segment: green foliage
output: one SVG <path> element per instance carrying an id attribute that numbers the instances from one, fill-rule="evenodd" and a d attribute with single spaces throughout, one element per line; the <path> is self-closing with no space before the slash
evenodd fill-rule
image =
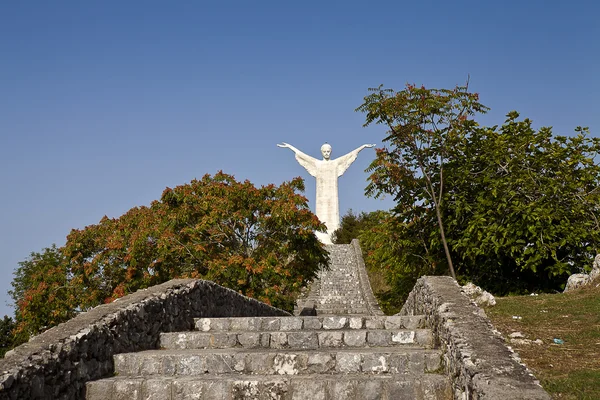
<path id="1" fill-rule="evenodd" d="M 440 240 L 444 248 L 448 268 L 451 275 L 455 275 L 451 256 L 445 236 L 442 214 L 444 190 L 444 179 L 445 165 L 451 156 L 452 152 L 477 125 L 472 118 L 476 113 L 483 113 L 487 111 L 486 107 L 479 103 L 477 94 L 469 93 L 467 87 L 457 87 L 453 90 L 441 89 L 429 89 L 408 84 L 404 90 L 398 92 L 380 87 L 371 90 L 371 94 L 364 98 L 364 103 L 356 109 L 366 114 L 365 127 L 372 123 L 383 124 L 389 129 L 383 141 L 389 146 L 378 150 L 376 158 L 369 167 L 371 174 L 366 193 L 377 197 L 383 194 L 392 195 L 397 203 L 395 212 L 403 222 L 408 222 L 433 209 L 435 212 Z"/>
<path id="2" fill-rule="evenodd" d="M 600 139 L 589 137 L 587 129 L 577 128 L 574 137 L 555 136 L 550 128 L 533 129 L 529 120 L 519 120 L 517 112 L 511 112 L 502 127 L 481 127 L 469 116 L 487 110 L 463 87 L 452 91 L 419 89 L 409 85 L 405 91 L 397 93 L 376 89 L 357 110 L 367 112 L 366 124 L 383 122 L 389 129 L 385 140 L 391 147 L 377 150 L 377 157 L 370 167 L 370 182 L 365 192 L 372 196 L 393 195 L 396 205 L 382 223 L 360 237 L 362 244 L 372 249 L 365 262 L 380 264 L 397 296 L 403 297 L 416 278 L 424 274 L 439 274 L 449 269 L 449 263 L 454 260 L 459 281 L 470 280 L 497 294 L 540 290 L 545 291 L 560 289 L 570 273 L 579 272 L 590 264 L 597 251 L 600 228 L 597 218 L 600 202 L 600 169 L 595 160 L 600 151 Z"/>
<path id="3" fill-rule="evenodd" d="M 37 333 L 67 320 L 75 315 L 75 311 L 71 306 L 73 293 L 69 283 L 68 264 L 60 249 L 54 245 L 44 249 L 40 253 L 34 252 L 24 261 L 20 262 L 12 282 L 13 290 L 9 291 L 16 307 L 15 319 L 17 324 L 14 341 L 20 343 L 27 341 L 31 335 Z"/>
<path id="4" fill-rule="evenodd" d="M 9 350 L 14 347 L 14 339 L 13 332 L 15 328 L 15 323 L 13 319 L 5 315 L 4 319 L 0 320 L 0 358 L 4 357 L 5 353 Z"/>
<path id="5" fill-rule="evenodd" d="M 600 229 L 597 218 L 600 204 L 600 168 L 594 159 L 600 151 L 600 139 L 588 137 L 587 129 L 577 128 L 576 135 L 569 137 L 553 135 L 551 128 L 532 129 L 530 120 L 518 120 L 519 114 L 511 111 L 504 125 L 499 128 L 483 128 L 475 130 L 461 149 L 454 157 L 449 179 L 452 183 L 448 195 L 448 228 L 453 231 L 451 243 L 453 250 L 462 257 L 461 273 L 499 293 L 560 289 L 568 275 L 590 265 L 597 251 Z"/>
<path id="6" fill-rule="evenodd" d="M 49 251 L 55 258 L 47 262 L 37 255 L 24 262 L 15 276 L 13 296 L 18 307 L 19 331 L 35 334 L 70 317 L 75 313 L 113 300 L 131 292 L 178 277 L 189 277 L 207 279 L 280 308 L 292 309 L 294 299 L 300 288 L 313 278 L 320 267 L 327 266 L 328 254 L 315 236 L 314 231 L 324 231 L 325 227 L 309 209 L 305 197 L 297 193 L 304 190 L 303 180 L 298 178 L 279 186 L 269 185 L 257 188 L 248 181 L 238 182 L 231 176 L 220 172 L 163 192 L 161 199 L 152 203 L 150 207 L 135 207 L 119 218 L 104 218 L 97 224 L 70 233 L 63 248 Z"/>
<path id="7" fill-rule="evenodd" d="M 360 234 L 374 226 L 379 221 L 377 212 L 367 213 L 363 211 L 356 215 L 350 208 L 346 214 L 342 216 L 340 226 L 332 235 L 332 241 L 336 244 L 349 244 L 354 239 L 358 239 Z"/>
<path id="8" fill-rule="evenodd" d="M 380 211 L 375 213 L 378 222 L 370 228 L 362 232 L 359 237 L 365 256 L 365 263 L 371 271 L 378 270 L 379 274 L 383 276 L 389 286 L 382 290 L 375 291 L 381 307 L 388 314 L 393 314 L 399 311 L 409 293 L 420 276 L 427 275 L 439 275 L 447 272 L 447 267 L 444 262 L 444 253 L 437 239 L 438 248 L 433 249 L 429 244 L 433 235 L 437 240 L 436 222 L 432 213 L 430 213 L 431 220 L 417 219 L 408 223 L 403 222 L 391 212 Z"/>

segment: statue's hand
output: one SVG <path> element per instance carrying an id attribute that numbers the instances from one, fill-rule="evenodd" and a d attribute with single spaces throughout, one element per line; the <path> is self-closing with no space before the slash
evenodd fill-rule
<path id="1" fill-rule="evenodd" d="M 364 147 L 367 148 L 371 148 L 376 146 L 376 144 L 365 144 Z"/>
<path id="2" fill-rule="evenodd" d="M 278 147 L 285 148 L 289 148 L 289 144 L 288 144 L 284 142 L 280 143 L 282 144 L 277 144 Z"/>

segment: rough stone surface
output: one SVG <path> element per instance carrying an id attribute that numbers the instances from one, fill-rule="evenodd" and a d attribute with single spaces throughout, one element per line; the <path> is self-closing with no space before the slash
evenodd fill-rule
<path id="1" fill-rule="evenodd" d="M 571 275 L 568 279 L 565 287 L 564 292 L 568 292 L 588 285 L 592 283 L 597 281 L 600 276 L 600 253 L 595 258 L 593 264 L 592 271 L 588 274 L 581 273 Z M 597 283 L 600 284 L 600 282 Z"/>
<path id="2" fill-rule="evenodd" d="M 334 274 L 325 277 L 317 288 L 313 310 L 322 314 L 279 317 L 198 318 L 194 322 L 195 331 L 162 333 L 160 340 L 161 349 L 114 355 L 116 377 L 88 383 L 89 393 L 88 400 L 98 400 L 91 395 L 104 399 L 124 396 L 126 391 L 134 398 L 146 390 L 145 382 L 163 380 L 163 385 L 172 394 L 164 399 L 192 398 L 197 395 L 204 399 L 372 399 L 396 399 L 401 388 L 403 399 L 449 400 L 451 388 L 448 378 L 441 373 L 442 352 L 434 347 L 432 331 L 424 328 L 425 320 L 422 316 L 383 316 L 373 299 L 369 299 L 361 276 L 364 266 L 356 255 L 354 245 L 329 246 Z M 209 394 L 206 387 L 211 382 L 219 382 L 221 386 Z M 366 280 L 368 293 L 372 293 Z"/>
<path id="3" fill-rule="evenodd" d="M 309 294 L 304 299 L 299 300 L 295 311 L 295 315 L 303 315 L 308 305 L 318 315 L 384 315 L 373 294 L 366 271 L 359 243 L 356 239 L 347 245 L 331 245 L 327 246 L 330 256 L 330 262 L 329 269 L 320 272 L 318 277 L 312 284 Z"/>
<path id="4" fill-rule="evenodd" d="M 465 285 L 460 289 L 469 297 L 474 300 L 476 304 L 484 306 L 494 306 L 496 303 L 494 296 L 488 292 L 470 282 Z"/>
<path id="5" fill-rule="evenodd" d="M 514 353 L 506 346 L 504 341 L 494 330 L 485 313 L 465 296 L 458 285 L 451 277 L 420 277 L 410 294 L 400 314 L 405 315 L 424 315 L 428 325 L 432 328 L 435 339 L 440 345 L 444 353 L 444 366 L 452 380 L 455 399 L 517 400 L 549 400 L 550 396 L 544 391 L 527 368 L 514 360 Z"/>
<path id="6" fill-rule="evenodd" d="M 113 354 L 158 348 L 160 332 L 188 330 L 194 326 L 194 318 L 218 316 L 281 316 L 289 314 L 207 281 L 184 279 L 170 281 L 126 296 L 112 303 L 99 306 L 39 335 L 8 353 L 0 362 L 0 399 L 83 399 L 86 381 L 113 375 Z M 120 398 L 118 393 L 131 390 L 132 383 L 123 383 L 123 387 L 115 387 L 116 398 Z M 155 366 L 148 364 L 143 366 L 144 371 L 151 372 Z"/>

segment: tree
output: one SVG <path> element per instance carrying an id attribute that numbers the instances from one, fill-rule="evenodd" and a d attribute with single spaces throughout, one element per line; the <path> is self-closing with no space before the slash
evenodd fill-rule
<path id="1" fill-rule="evenodd" d="M 452 175 L 449 179 L 452 183 L 447 194 L 447 218 L 449 230 L 453 231 L 451 245 L 461 259 L 463 273 L 483 285 L 499 292 L 560 289 L 569 275 L 590 265 L 598 249 L 600 230 L 598 215 L 600 204 L 600 168 L 595 160 L 600 151 L 600 138 L 590 138 L 587 129 L 578 127 L 574 136 L 553 135 L 551 128 L 544 127 L 534 131 L 530 119 L 519 120 L 519 113 L 512 111 L 501 127 L 483 128 L 472 131 L 462 151 L 456 151 L 450 168 Z"/>
<path id="2" fill-rule="evenodd" d="M 53 245 L 38 252 L 34 252 L 24 261 L 20 262 L 12 282 L 13 289 L 9 291 L 16 307 L 15 320 L 16 325 L 14 342 L 21 343 L 27 341 L 29 337 L 67 320 L 76 314 L 71 305 L 73 301 L 72 293 L 69 283 L 68 265 L 60 249 Z"/>
<path id="3" fill-rule="evenodd" d="M 13 319 L 5 314 L 4 319 L 0 320 L 0 358 L 4 357 L 6 352 L 14 347 L 14 335 L 15 323 Z"/>
<path id="4" fill-rule="evenodd" d="M 178 277 L 189 277 L 207 279 L 280 308 L 292 309 L 294 299 L 300 288 L 316 276 L 317 271 L 327 265 L 328 257 L 326 250 L 316 238 L 314 231 L 324 231 L 325 227 L 309 209 L 306 198 L 298 193 L 304 190 L 303 179 L 297 178 L 280 186 L 270 185 L 257 188 L 248 181 L 238 182 L 232 176 L 219 172 L 213 176 L 207 175 L 188 184 L 166 189 L 159 200 L 146 207 L 135 207 L 119 218 L 103 218 L 98 224 L 70 232 L 65 246 L 59 249 L 61 257 L 57 276 L 61 276 L 67 316 L 113 300 L 131 292 Z M 21 316 L 20 326 L 34 334 L 56 323 L 55 319 L 37 324 L 33 317 L 36 309 L 23 300 L 38 292 L 47 297 L 50 290 L 47 284 L 29 279 L 30 272 L 46 269 L 46 265 L 34 257 L 13 283 L 16 302 Z M 47 313 L 55 314 L 60 311 L 51 303 L 47 303 Z M 31 281 L 34 285 L 23 292 L 21 282 Z"/>
<path id="5" fill-rule="evenodd" d="M 445 233 L 442 212 L 444 196 L 444 178 L 445 166 L 453 147 L 460 143 L 477 125 L 471 117 L 478 113 L 485 113 L 488 109 L 478 102 L 478 94 L 468 93 L 468 87 L 457 87 L 453 90 L 441 89 L 428 89 L 407 84 L 403 91 L 398 92 L 380 87 L 368 90 L 372 93 L 364 98 L 364 103 L 356 109 L 367 114 L 364 127 L 373 123 L 386 125 L 389 130 L 383 141 L 389 144 L 390 148 L 377 149 L 376 158 L 370 165 L 370 182 L 367 188 L 367 194 L 377 197 L 383 194 L 391 194 L 397 203 L 395 213 L 407 223 L 428 208 L 434 209 L 441 242 L 444 249 L 449 272 L 456 279 L 452 260 Z"/>
<path id="6" fill-rule="evenodd" d="M 379 219 L 378 216 L 378 212 L 373 212 L 367 213 L 363 211 L 356 215 L 351 209 L 341 218 L 340 228 L 333 232 L 332 239 L 333 243 L 338 244 L 349 244 L 354 239 L 358 239 L 361 233 L 369 229 L 378 223 Z"/>
<path id="7" fill-rule="evenodd" d="M 497 294 L 559 290 L 569 274 L 588 268 L 597 251 L 600 231 L 598 216 L 600 201 L 600 168 L 595 160 L 600 152 L 600 138 L 590 138 L 587 129 L 578 127 L 574 136 L 553 135 L 551 128 L 533 129 L 530 119 L 520 120 L 517 112 L 510 112 L 503 126 L 483 127 L 467 117 L 471 113 L 458 112 L 457 123 L 447 123 L 443 138 L 437 138 L 435 128 L 428 130 L 424 136 L 414 120 L 431 121 L 428 109 L 430 92 L 424 92 L 424 109 L 415 106 L 407 107 L 414 100 L 378 92 L 368 98 L 359 110 L 368 112 L 367 124 L 373 121 L 386 124 L 390 130 L 386 139 L 393 147 L 378 150 L 378 157 L 370 167 L 371 175 L 367 193 L 371 195 L 392 194 L 397 202 L 388 218 L 361 236 L 362 243 L 373 248 L 365 261 L 379 264 L 400 297 L 406 294 L 406 282 L 411 282 L 422 274 L 441 273 L 451 258 L 455 264 L 457 277 L 462 281 L 470 280 Z M 475 95 L 468 95 L 474 102 L 472 111 L 485 110 L 476 100 Z M 412 114 L 395 126 L 390 121 L 397 121 L 404 111 Z M 423 140 L 415 141 L 409 133 L 416 131 Z M 439 114 L 439 107 L 432 110 Z"/>

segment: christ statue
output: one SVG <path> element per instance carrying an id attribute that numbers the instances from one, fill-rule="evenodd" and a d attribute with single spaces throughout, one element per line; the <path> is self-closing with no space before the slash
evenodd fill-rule
<path id="1" fill-rule="evenodd" d="M 323 156 L 323 160 L 319 160 L 306 154 L 289 144 L 285 143 L 276 145 L 283 148 L 288 148 L 295 153 L 295 157 L 299 164 L 305 168 L 310 175 L 316 178 L 316 216 L 327 226 L 327 235 L 317 233 L 317 235 L 323 243 L 331 243 L 331 235 L 339 226 L 340 217 L 339 212 L 338 185 L 338 179 L 356 159 L 359 152 L 365 148 L 370 148 L 376 146 L 373 144 L 365 144 L 343 156 L 332 160 L 330 159 L 332 149 L 330 145 L 326 143 L 321 147 L 321 152 Z"/>

